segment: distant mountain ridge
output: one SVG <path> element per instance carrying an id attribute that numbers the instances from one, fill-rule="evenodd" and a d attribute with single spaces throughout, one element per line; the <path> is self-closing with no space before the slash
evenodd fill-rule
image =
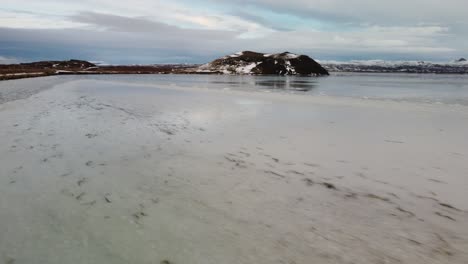
<path id="1" fill-rule="evenodd" d="M 415 61 L 390 61 L 378 60 L 356 61 L 343 62 L 333 61 L 320 61 L 324 68 L 332 72 L 377 72 L 386 73 L 384 72 L 393 73 L 423 73 L 456 74 L 468 74 L 468 60 L 461 58 L 450 62 L 437 62 Z"/>
<path id="2" fill-rule="evenodd" d="M 198 68 L 197 72 L 202 73 L 236 74 L 243 74 L 264 75 L 268 74 L 277 75 L 314 75 L 316 76 L 329 74 L 327 70 L 314 60 L 308 56 L 295 54 L 288 52 L 273 54 L 268 54 L 250 51 L 243 51 L 231 55 L 225 56 L 203 65 Z"/>

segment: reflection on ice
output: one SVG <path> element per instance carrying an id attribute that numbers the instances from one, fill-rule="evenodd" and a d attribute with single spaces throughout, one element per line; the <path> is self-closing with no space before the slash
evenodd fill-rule
<path id="1" fill-rule="evenodd" d="M 255 86 L 256 86 L 262 89 L 270 89 L 274 90 L 278 89 L 283 90 L 290 90 L 294 91 L 307 92 L 317 87 L 317 81 L 312 79 L 308 81 L 304 81 L 284 79 L 274 79 L 272 80 L 259 80 L 255 82 Z"/>

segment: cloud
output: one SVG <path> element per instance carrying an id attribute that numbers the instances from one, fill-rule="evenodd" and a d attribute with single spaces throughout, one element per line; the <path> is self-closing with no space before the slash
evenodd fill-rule
<path id="1" fill-rule="evenodd" d="M 167 25 L 167 24 L 151 21 L 143 18 L 133 18 L 114 15 L 98 13 L 90 12 L 80 12 L 80 13 L 73 15 L 69 17 L 71 21 L 94 26 L 107 30 L 113 31 L 130 32 L 149 32 L 163 30 L 172 31 L 176 29 L 176 27 Z"/>
<path id="2" fill-rule="evenodd" d="M 229 39 L 240 33 L 233 31 L 210 30 L 198 29 L 186 29 L 179 27 L 166 24 L 161 22 L 149 20 L 149 19 L 141 17 L 127 17 L 115 15 L 91 12 L 82 12 L 80 13 L 69 17 L 72 22 L 75 22 L 90 25 L 94 28 L 102 29 L 108 31 L 134 33 L 153 33 L 164 34 L 165 37 L 183 37 L 186 39 L 197 39 L 204 38 L 212 40 L 222 40 Z"/>
<path id="3" fill-rule="evenodd" d="M 229 13 L 229 14 L 240 18 L 257 24 L 263 26 L 263 27 L 272 29 L 278 31 L 290 31 L 292 30 L 285 27 L 284 27 L 276 25 L 273 23 L 264 18 L 264 17 L 253 14 L 252 13 L 240 10 L 236 10 L 238 11 L 233 11 Z"/>
<path id="4" fill-rule="evenodd" d="M 20 60 L 16 59 L 17 58 L 8 57 L 0 56 L 0 64 L 13 64 L 20 63 Z"/>
<path id="5" fill-rule="evenodd" d="M 70 21 L 82 24 L 86 27 L 59 29 L 34 29 L 0 28 L 0 54 L 5 54 L 9 56 L 21 56 L 33 60 L 81 58 L 91 60 L 101 60 L 113 63 L 157 63 L 190 62 L 200 61 L 209 56 L 220 47 L 227 46 L 222 43 L 231 43 L 240 36 L 241 32 L 203 29 L 187 29 L 139 17 L 134 18 L 98 13 L 85 12 L 69 17 Z"/>
<path id="6" fill-rule="evenodd" d="M 257 48 L 261 50 L 280 51 L 285 49 L 308 54 L 320 59 L 327 58 L 373 58 L 390 59 L 394 58 L 413 59 L 443 59 L 456 57 L 457 49 L 447 45 L 443 40 L 447 31 L 445 27 L 429 26 L 405 27 L 391 27 L 373 26 L 360 31 L 344 32 L 309 31 L 277 32 L 262 40 L 257 42 Z M 278 46 L 277 43 L 283 43 Z"/>
<path id="7" fill-rule="evenodd" d="M 39 29 L 62 28 L 73 27 L 80 26 L 66 20 L 62 17 L 39 13 L 24 11 L 20 10 L 2 9 L 0 6 L 0 27 L 2 26 L 12 28 L 34 28 Z"/>
<path id="8" fill-rule="evenodd" d="M 278 52 L 287 50 L 309 54 L 317 58 L 341 58 L 345 56 L 360 58 L 364 55 L 374 56 L 383 54 L 409 58 L 428 57 L 437 54 L 444 56 L 450 56 L 456 51 L 437 39 L 443 38 L 447 32 L 447 28 L 434 26 L 404 27 L 386 27 L 374 26 L 361 31 L 341 33 L 316 31 L 277 31 L 263 37 L 251 39 L 241 38 L 239 32 L 211 30 L 186 29 L 149 21 L 139 18 L 123 18 L 99 14 L 86 14 L 88 23 L 104 29 L 65 29 L 61 30 L 17 29 L 0 28 L 0 35 L 4 36 L 0 41 L 0 54 L 7 54 L 11 56 L 33 55 L 38 59 L 63 59 L 70 58 L 71 54 L 86 59 L 107 61 L 113 63 L 156 63 L 187 62 L 202 63 L 222 55 L 240 50 L 256 50 L 268 52 Z M 81 22 L 86 21 L 80 17 Z"/>
<path id="9" fill-rule="evenodd" d="M 232 6 L 253 6 L 279 13 L 283 13 L 310 18 L 315 17 L 319 19 L 343 23 L 365 23 L 385 25 L 395 25 L 425 23 L 453 23 L 462 21 L 467 22 L 466 15 L 466 10 L 468 10 L 468 1 L 462 0 L 447 0 L 443 1 L 437 0 L 394 0 L 390 1 L 384 0 L 380 1 L 370 0 L 291 0 L 287 1 L 279 0 L 207 0 L 205 1 L 228 4 Z"/>
<path id="10" fill-rule="evenodd" d="M 79 2 L 44 0 L 39 4 L 24 0 L 3 0 L 0 9 L 0 54 L 10 57 L 19 57 L 31 60 L 77 58 L 107 61 L 111 63 L 131 63 L 204 62 L 225 54 L 247 49 L 268 52 L 289 51 L 309 54 L 320 59 L 434 59 L 451 60 L 457 57 L 467 56 L 468 20 L 465 14 L 468 7 L 468 1 L 456 0 L 412 0 L 377 1 L 373 0 L 292 0 L 288 1 L 268 0 L 195 0 L 191 1 L 135 0 L 131 3 L 111 0 L 83 0 Z"/>

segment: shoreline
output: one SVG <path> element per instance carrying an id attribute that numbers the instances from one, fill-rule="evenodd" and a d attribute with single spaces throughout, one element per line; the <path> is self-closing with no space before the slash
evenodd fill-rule
<path id="1" fill-rule="evenodd" d="M 8 70 L 8 66 L 19 66 L 17 65 L 0 65 L 0 81 L 13 80 L 17 79 L 32 78 L 67 75 L 151 75 L 164 74 L 187 75 L 240 75 L 263 76 L 293 76 L 316 77 L 326 77 L 328 76 L 304 75 L 279 75 L 257 74 L 226 74 L 222 72 L 217 72 L 197 71 L 193 65 L 187 66 L 183 64 L 179 65 L 145 65 L 137 66 L 127 65 L 105 66 L 95 66 L 92 70 L 88 71 L 82 69 L 76 70 L 51 70 L 50 68 L 44 69 L 30 69 L 26 72 L 22 71 L 14 71 Z M 329 71 L 330 75 L 342 75 L 357 74 L 361 75 L 372 74 L 388 74 L 421 75 L 443 75 L 464 76 L 468 75 L 468 72 L 413 72 L 391 71 L 368 71 L 364 70 L 354 71 L 334 71 L 330 68 Z"/>

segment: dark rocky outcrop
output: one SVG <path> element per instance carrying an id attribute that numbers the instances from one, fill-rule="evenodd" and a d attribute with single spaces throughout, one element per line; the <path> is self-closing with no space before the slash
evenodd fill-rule
<path id="1" fill-rule="evenodd" d="M 249 51 L 244 51 L 235 54 L 223 57 L 212 62 L 199 67 L 198 72 L 232 74 L 246 74 L 265 75 L 269 74 L 274 75 L 328 75 L 328 71 L 313 59 L 305 55 L 298 55 L 287 52 L 276 54 L 267 54 Z"/>
<path id="2" fill-rule="evenodd" d="M 39 68 L 48 69 L 46 68 L 55 69 L 87 69 L 92 67 L 96 67 L 96 65 L 87 61 L 79 60 L 75 60 L 71 59 L 73 60 L 63 61 L 44 61 L 29 63 L 23 63 L 18 65 L 21 67 L 28 67 Z"/>
<path id="3" fill-rule="evenodd" d="M 96 65 L 87 61 L 77 60 L 70 60 L 68 61 L 44 61 L 28 63 L 0 65 L 0 80 L 4 80 L 55 75 L 66 75 L 89 74 L 158 74 L 181 73 L 187 73 L 187 69 L 194 69 L 197 65 L 179 65 L 175 64 L 161 65 Z"/>
<path id="4" fill-rule="evenodd" d="M 78 60 L 70 60 L 66 61 L 43 61 L 27 63 L 13 64 L 0 65 L 0 80 L 16 79 L 21 78 L 35 77 L 46 76 L 65 73 L 70 74 L 68 73 L 87 72 L 98 67 L 94 64 L 86 61 Z"/>
<path id="5" fill-rule="evenodd" d="M 13 64 L 8 64 L 0 65 L 0 74 L 15 73 L 43 72 L 52 73 L 60 70 L 69 71 L 88 70 L 96 67 L 96 65 L 92 63 L 86 61 L 78 60 L 70 60 L 66 61 L 43 61 L 27 63 Z"/>

